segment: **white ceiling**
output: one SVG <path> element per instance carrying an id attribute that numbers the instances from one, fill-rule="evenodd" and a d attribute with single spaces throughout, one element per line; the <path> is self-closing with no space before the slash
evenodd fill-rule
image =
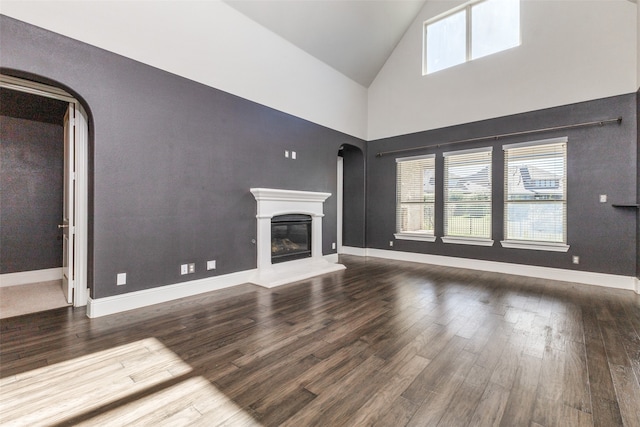
<path id="1" fill-rule="evenodd" d="M 365 87 L 370 85 L 424 4 L 426 0 L 225 0 L 226 3 L 253 20 Z"/>

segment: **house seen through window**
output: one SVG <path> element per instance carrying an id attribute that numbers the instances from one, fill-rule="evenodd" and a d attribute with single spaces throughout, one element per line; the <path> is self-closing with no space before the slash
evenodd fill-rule
<path id="1" fill-rule="evenodd" d="M 467 150 L 444 153 L 444 242 L 456 243 L 455 238 L 466 238 L 487 240 L 487 243 L 491 242 L 492 216 L 491 210 L 492 192 L 492 184 L 491 180 L 492 170 L 492 151 L 491 147 Z"/>
<path id="2" fill-rule="evenodd" d="M 552 140 L 507 145 L 503 147 L 505 155 L 505 220 L 504 229 L 506 241 L 520 241 L 565 244 L 566 238 L 566 137 Z"/>
<path id="3" fill-rule="evenodd" d="M 435 240 L 434 233 L 435 201 L 435 155 L 429 155 L 397 159 L 397 201 L 396 205 L 397 213 L 397 231 L 396 238 L 411 238 L 421 240 Z"/>
<path id="4" fill-rule="evenodd" d="M 396 159 L 397 194 L 396 203 L 396 239 L 416 240 L 436 242 L 435 227 L 436 217 L 442 215 L 443 231 L 440 239 L 445 243 L 488 246 L 493 246 L 493 222 L 492 205 L 494 188 L 492 178 L 493 146 L 443 152 L 444 164 L 443 172 L 436 177 L 435 160 L 437 155 L 433 154 Z M 568 252 L 567 234 L 567 137 L 503 145 L 504 157 L 504 188 L 500 187 L 495 191 L 504 191 L 504 211 L 503 220 L 504 239 L 500 242 L 503 247 Z M 442 191 L 443 197 L 442 204 L 436 213 L 436 194 L 439 187 Z"/>

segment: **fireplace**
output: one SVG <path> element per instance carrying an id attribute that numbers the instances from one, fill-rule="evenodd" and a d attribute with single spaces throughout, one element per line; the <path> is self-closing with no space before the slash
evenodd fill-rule
<path id="1" fill-rule="evenodd" d="M 272 264 L 311 257 L 311 231 L 312 217 L 309 215 L 295 214 L 274 216 L 271 220 L 271 260 Z"/>
<path id="2" fill-rule="evenodd" d="M 256 237 L 257 267 L 255 275 L 251 281 L 256 284 L 270 288 L 305 279 L 322 274 L 343 270 L 345 267 L 337 262 L 337 254 L 323 255 L 322 229 L 323 203 L 332 194 L 328 193 L 262 188 L 250 188 L 257 202 L 257 233 Z"/>

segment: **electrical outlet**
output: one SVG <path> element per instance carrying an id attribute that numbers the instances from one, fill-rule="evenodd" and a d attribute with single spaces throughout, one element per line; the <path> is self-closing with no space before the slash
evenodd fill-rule
<path id="1" fill-rule="evenodd" d="M 389 241 L 389 246 L 392 247 L 393 247 L 393 243 L 395 243 L 393 241 Z"/>
<path id="2" fill-rule="evenodd" d="M 336 249 L 336 244 L 334 241 L 332 244 L 332 249 Z"/>
<path id="3" fill-rule="evenodd" d="M 183 275 L 188 274 L 188 264 L 182 264 L 180 274 Z"/>
<path id="4" fill-rule="evenodd" d="M 211 270 L 216 269 L 216 260 L 209 260 L 211 261 L 207 261 L 207 270 Z"/>
<path id="5" fill-rule="evenodd" d="M 572 256 L 572 263 L 575 264 L 579 264 L 580 260 L 580 257 L 578 256 Z"/>
<path id="6" fill-rule="evenodd" d="M 116 283 L 118 286 L 127 284 L 126 283 L 126 273 L 118 273 L 117 276 L 117 283 Z"/>
<path id="7" fill-rule="evenodd" d="M 285 158 L 289 158 L 289 151 L 287 150 L 284 151 Z"/>
<path id="8" fill-rule="evenodd" d="M 603 194 L 599 195 L 599 202 L 602 203 L 606 203 L 607 201 L 607 196 L 606 194 Z"/>
<path id="9" fill-rule="evenodd" d="M 188 266 L 188 273 L 195 273 L 195 263 L 189 263 Z"/>

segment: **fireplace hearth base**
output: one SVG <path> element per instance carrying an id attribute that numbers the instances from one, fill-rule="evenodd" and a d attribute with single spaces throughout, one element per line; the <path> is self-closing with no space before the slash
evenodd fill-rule
<path id="1" fill-rule="evenodd" d="M 271 288 L 304 280 L 317 276 L 346 269 L 344 265 L 330 262 L 323 258 L 306 258 L 304 259 L 296 260 L 278 264 L 274 264 L 269 267 L 258 269 L 250 282 L 267 288 Z"/>

